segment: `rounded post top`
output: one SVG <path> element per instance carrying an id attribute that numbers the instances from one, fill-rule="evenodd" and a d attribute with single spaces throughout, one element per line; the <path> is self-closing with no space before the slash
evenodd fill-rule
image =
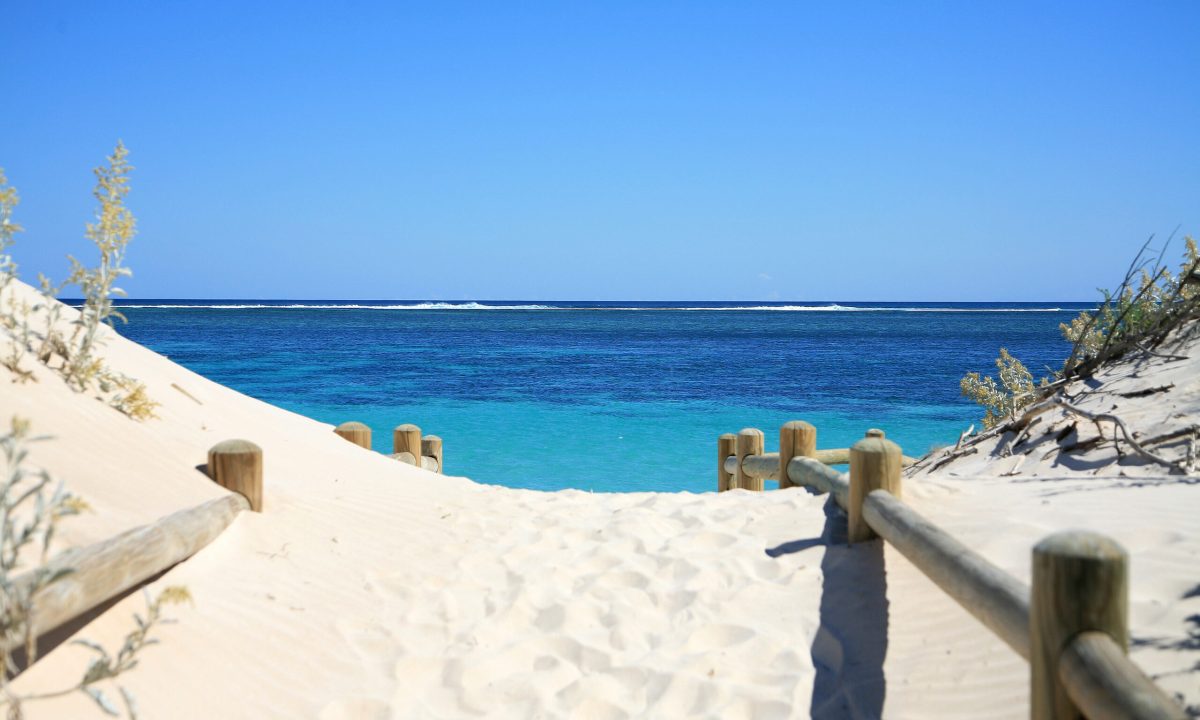
<path id="1" fill-rule="evenodd" d="M 423 435 L 422 442 L 434 442 L 438 443 L 442 442 L 442 438 L 437 435 L 430 434 L 428 435 Z"/>
<path id="2" fill-rule="evenodd" d="M 252 442 L 240 439 L 230 439 L 218 443 L 210 449 L 210 453 L 227 455 L 240 454 L 261 454 L 262 450 L 259 446 Z"/>
<path id="3" fill-rule="evenodd" d="M 885 438 L 885 432 L 882 430 L 877 428 L 867 429 L 865 436 L 867 438 Z"/>
<path id="4" fill-rule="evenodd" d="M 793 430 L 812 430 L 816 428 L 812 424 L 802 420 L 794 420 L 786 422 L 783 426 L 784 429 Z"/>
<path id="5" fill-rule="evenodd" d="M 420 432 L 420 427 L 416 425 L 412 424 L 403 424 L 396 426 L 395 431 L 400 432 Z"/>
<path id="6" fill-rule="evenodd" d="M 724 434 L 720 435 L 720 439 L 735 439 L 737 434 L 733 433 L 722 433 Z"/>
<path id="7" fill-rule="evenodd" d="M 1108 561 L 1127 559 L 1127 553 L 1121 545 L 1111 538 L 1093 531 L 1083 530 L 1068 530 L 1054 533 L 1041 540 L 1034 548 L 1035 555 L 1071 558 L 1079 560 Z"/>
<path id="8" fill-rule="evenodd" d="M 747 435 L 764 436 L 764 434 L 761 430 L 754 428 L 744 428 L 737 434 L 742 435 Z"/>
<path id="9" fill-rule="evenodd" d="M 855 442 L 851 447 L 850 450 L 858 453 L 889 454 L 901 455 L 901 449 L 899 445 L 883 437 L 877 436 L 869 436 Z"/>
<path id="10" fill-rule="evenodd" d="M 370 430 L 369 426 L 363 423 L 355 421 L 350 421 L 339 424 L 336 428 L 337 431 L 360 430 Z"/>

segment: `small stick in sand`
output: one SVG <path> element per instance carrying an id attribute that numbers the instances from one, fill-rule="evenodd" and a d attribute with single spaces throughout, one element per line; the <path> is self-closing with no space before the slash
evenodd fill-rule
<path id="1" fill-rule="evenodd" d="M 172 382 L 170 386 L 198 404 L 203 405 L 203 403 L 183 388 L 176 383 Z"/>
<path id="2" fill-rule="evenodd" d="M 963 432 L 959 437 L 957 442 L 954 448 L 954 451 L 958 451 L 962 445 L 965 439 L 971 435 L 974 431 L 976 425 L 971 424 L 968 429 Z"/>

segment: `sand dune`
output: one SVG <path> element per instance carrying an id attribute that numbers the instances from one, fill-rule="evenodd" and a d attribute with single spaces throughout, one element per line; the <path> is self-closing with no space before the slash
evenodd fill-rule
<path id="1" fill-rule="evenodd" d="M 210 445 L 230 437 L 250 438 L 265 449 L 265 510 L 241 514 L 216 541 L 151 585 L 185 584 L 196 602 L 169 611 L 179 622 L 162 627 L 140 666 L 123 679 L 147 718 L 530 718 L 1025 717 L 1028 666 L 892 550 L 877 543 L 845 546 L 845 519 L 822 498 L 799 489 L 761 493 L 601 494 L 513 490 L 420 471 L 344 442 L 327 426 L 237 394 L 114 335 L 106 348 L 110 364 L 146 382 L 162 417 L 137 424 L 41 371 L 37 384 L 0 384 L 0 411 L 25 416 L 56 439 L 37 448 L 34 457 L 90 502 L 96 512 L 64 523 L 64 546 L 89 543 L 224 493 L 196 469 Z M 1056 528 L 1091 527 L 1116 536 L 1132 553 L 1133 657 L 1168 689 L 1199 705 L 1195 616 L 1200 613 L 1200 488 L 1195 483 L 1078 475 L 969 479 L 953 465 L 906 481 L 905 494 L 914 507 L 1017 576 L 1027 579 L 1031 544 Z M 53 690 L 81 674 L 89 655 L 79 646 L 61 645 L 15 681 L 18 692 Z M 80 635 L 117 646 L 143 601 L 133 594 L 89 624 Z M 27 718 L 98 716 L 90 699 L 76 695 L 27 705 Z"/>

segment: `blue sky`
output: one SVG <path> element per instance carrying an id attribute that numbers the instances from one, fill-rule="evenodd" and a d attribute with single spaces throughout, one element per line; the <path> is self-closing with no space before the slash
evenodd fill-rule
<path id="1" fill-rule="evenodd" d="M 1200 3 L 770 3 L 766 2 L 496 3 L 55 3 L 8 1 L 4 6 L 5 40 L 0 46 L 0 164 L 23 196 L 16 218 L 27 228 L 15 250 L 27 276 L 40 269 L 62 278 L 67 252 L 90 258 L 82 230 L 92 211 L 90 171 L 121 137 L 136 167 L 130 203 L 141 225 L 128 259 L 136 274 L 127 287 L 136 297 L 568 299 L 1090 300 L 1097 286 L 1116 284 L 1134 250 L 1151 234 L 1200 233 Z"/>

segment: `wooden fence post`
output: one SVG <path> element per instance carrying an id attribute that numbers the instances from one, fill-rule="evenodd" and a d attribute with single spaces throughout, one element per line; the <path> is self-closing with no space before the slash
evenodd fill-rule
<path id="1" fill-rule="evenodd" d="M 863 503 L 868 494 L 877 489 L 882 489 L 899 498 L 901 494 L 901 484 L 902 454 L 899 446 L 885 438 L 882 430 L 873 429 L 868 431 L 865 438 L 858 441 L 849 449 L 850 474 L 848 539 L 851 544 L 872 539 L 877 536 L 863 517 Z"/>
<path id="2" fill-rule="evenodd" d="M 1037 720 L 1074 720 L 1082 715 L 1070 698 L 1060 680 L 1059 661 L 1068 643 L 1081 632 L 1096 631 L 1108 634 L 1125 653 L 1128 649 L 1128 557 L 1124 549 L 1113 540 L 1097 533 L 1084 531 L 1068 531 L 1053 534 L 1039 542 L 1033 550 L 1030 616 L 1031 649 L 1031 717 Z"/>
<path id="3" fill-rule="evenodd" d="M 421 455 L 432 457 L 437 461 L 437 474 L 444 474 L 443 463 L 443 441 L 438 435 L 429 435 L 422 437 L 420 445 Z"/>
<path id="4" fill-rule="evenodd" d="M 779 477 L 779 488 L 784 489 L 792 486 L 787 470 L 789 462 L 796 456 L 814 457 L 816 450 L 816 428 L 809 423 L 797 420 L 788 422 L 782 426 L 780 431 L 779 460 L 780 464 Z"/>
<path id="5" fill-rule="evenodd" d="M 725 471 L 725 460 L 730 456 L 736 454 L 736 442 L 737 436 L 732 433 L 725 433 L 718 437 L 718 464 L 717 466 L 718 492 L 723 492 L 733 488 L 733 476 Z"/>
<path id="6" fill-rule="evenodd" d="M 421 467 L 421 430 L 418 426 L 411 424 L 403 424 L 396 427 L 393 434 L 393 457 L 414 465 L 419 468 Z M 396 457 L 408 452 L 408 457 Z"/>
<path id="7" fill-rule="evenodd" d="M 746 456 L 762 454 L 765 446 L 764 435 L 759 429 L 747 428 L 740 431 L 737 437 L 736 443 L 737 469 L 735 479 L 737 487 L 754 491 L 762 491 L 764 482 L 762 477 L 751 477 L 744 472 L 742 465 L 743 460 Z"/>
<path id="8" fill-rule="evenodd" d="M 341 437 L 359 446 L 367 449 L 371 449 L 371 439 L 372 433 L 370 427 L 360 422 L 351 421 L 340 424 L 336 427 L 334 432 Z"/>
<path id="9" fill-rule="evenodd" d="M 261 448 L 250 441 L 234 439 L 221 442 L 209 449 L 207 460 L 207 470 L 210 477 L 218 484 L 225 488 L 238 493 L 246 498 L 252 511 L 261 512 L 263 501 L 263 457 Z"/>

